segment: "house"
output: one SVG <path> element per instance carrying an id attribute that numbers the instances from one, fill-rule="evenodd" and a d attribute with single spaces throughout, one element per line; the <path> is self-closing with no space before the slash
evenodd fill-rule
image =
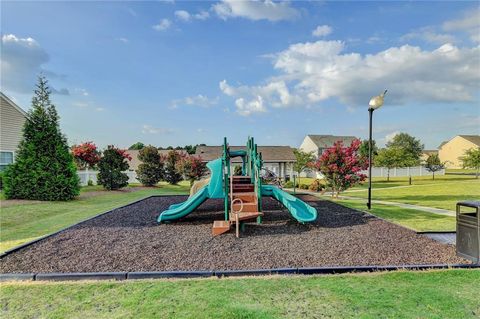
<path id="1" fill-rule="evenodd" d="M 263 167 L 275 173 L 278 177 L 283 178 L 293 176 L 293 164 L 296 160 L 293 150 L 290 146 L 258 146 L 258 152 L 262 154 Z M 212 161 L 222 156 L 223 146 L 198 146 L 195 155 L 200 156 L 204 162 Z M 243 163 L 240 157 L 232 158 L 232 166 Z M 230 150 L 240 150 L 245 149 L 245 146 L 230 146 Z"/>
<path id="2" fill-rule="evenodd" d="M 420 158 L 422 162 L 425 162 L 431 154 L 432 155 L 436 155 L 434 154 L 438 155 L 438 150 L 423 150 L 421 155 Z"/>
<path id="3" fill-rule="evenodd" d="M 358 139 L 353 136 L 345 136 L 323 135 L 307 135 L 300 146 L 299 149 L 305 152 L 313 152 L 316 158 L 321 155 L 327 148 L 332 147 L 334 143 L 338 141 L 342 141 L 345 146 L 350 145 L 353 140 Z"/>
<path id="4" fill-rule="evenodd" d="M 15 153 L 20 142 L 23 136 L 23 127 L 27 117 L 27 113 L 23 110 L 4 94 L 0 92 L 0 171 L 3 171 L 8 165 L 12 164 L 15 158 Z"/>
<path id="5" fill-rule="evenodd" d="M 460 158 L 465 155 L 466 151 L 472 148 L 480 148 L 480 135 L 458 135 L 447 141 L 445 141 L 440 144 L 438 153 L 441 162 L 446 162 L 446 167 L 455 169 L 462 168 L 462 162 Z"/>
<path id="6" fill-rule="evenodd" d="M 135 171 L 139 168 L 137 167 L 142 163 L 138 158 L 140 150 L 127 150 L 127 152 L 131 157 L 132 158 L 129 162 L 129 171 Z M 166 156 L 171 150 L 158 150 L 159 154 L 162 156 Z M 187 155 L 188 153 L 183 149 L 179 150 L 174 150 L 176 151 L 183 155 Z"/>
<path id="7" fill-rule="evenodd" d="M 308 134 L 304 139 L 299 149 L 305 152 L 312 152 L 316 158 L 322 155 L 324 151 L 328 148 L 333 146 L 336 141 L 342 141 L 345 146 L 350 145 L 353 140 L 358 139 L 353 136 L 346 136 L 324 135 L 316 135 Z M 307 170 L 305 172 L 301 173 L 300 177 L 322 178 L 322 175 L 320 173 Z"/>

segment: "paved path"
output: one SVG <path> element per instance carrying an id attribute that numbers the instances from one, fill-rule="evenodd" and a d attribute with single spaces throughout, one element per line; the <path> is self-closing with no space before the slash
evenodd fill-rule
<path id="1" fill-rule="evenodd" d="M 394 202 L 379 200 L 372 200 L 372 203 L 382 204 L 386 205 L 399 207 L 408 209 L 412 209 L 426 212 L 431 213 L 442 215 L 455 217 L 457 212 L 444 209 L 429 207 L 403 203 Z M 305 190 L 295 192 L 298 194 L 308 194 L 326 197 L 331 197 L 331 195 L 326 193 L 322 195 L 318 193 Z M 366 201 L 366 198 L 361 198 L 341 195 L 340 194 L 339 199 L 360 200 Z"/>
<path id="2" fill-rule="evenodd" d="M 456 243 L 456 234 L 455 232 L 451 232 L 449 233 L 429 233 L 423 234 L 426 236 L 437 241 L 442 243 L 447 244 L 455 245 Z"/>
<path id="3" fill-rule="evenodd" d="M 410 204 L 394 202 L 379 200 L 372 200 L 372 203 L 382 204 L 391 206 L 395 206 L 408 209 L 420 210 L 421 211 L 437 214 L 451 216 L 456 216 L 456 212 L 444 209 L 429 207 L 421 206 Z M 362 198 L 346 196 L 340 196 L 338 197 L 342 199 L 361 200 L 366 201 L 366 199 Z"/>

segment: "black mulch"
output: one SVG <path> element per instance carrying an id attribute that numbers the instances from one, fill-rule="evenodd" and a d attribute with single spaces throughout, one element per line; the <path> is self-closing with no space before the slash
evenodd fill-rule
<path id="1" fill-rule="evenodd" d="M 463 259 L 456 257 L 454 246 L 441 244 L 407 229 L 345 207 L 307 195 L 302 198 L 318 209 L 319 217 L 315 223 L 303 225 L 296 222 L 277 201 L 264 197 L 264 209 L 265 215 L 263 224 L 249 223 L 241 238 L 235 238 L 233 231 L 216 237 L 211 236 L 212 220 L 221 220 L 223 216 L 223 200 L 208 200 L 195 212 L 183 219 L 169 224 L 158 225 L 156 221 L 157 215 L 171 204 L 182 201 L 187 197 L 171 196 L 150 198 L 133 205 L 118 209 L 110 213 L 81 224 L 2 258 L 0 264 L 0 273 L 37 272 L 91 272 L 134 271 L 201 270 L 222 270 L 293 267 L 346 266 L 468 263 Z"/>

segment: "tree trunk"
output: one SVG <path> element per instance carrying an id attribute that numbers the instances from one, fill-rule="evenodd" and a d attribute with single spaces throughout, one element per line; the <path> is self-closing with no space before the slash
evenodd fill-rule
<path id="1" fill-rule="evenodd" d="M 387 181 L 388 183 L 389 179 L 390 168 L 387 168 Z"/>
<path id="2" fill-rule="evenodd" d="M 432 180 L 435 180 L 435 172 L 432 172 Z"/>

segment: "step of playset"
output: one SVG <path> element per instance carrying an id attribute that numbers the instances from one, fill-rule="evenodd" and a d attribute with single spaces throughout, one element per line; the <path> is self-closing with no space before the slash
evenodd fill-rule
<path id="1" fill-rule="evenodd" d="M 258 211 L 258 205 L 256 202 L 252 202 L 248 203 L 244 202 L 243 205 L 240 203 L 235 202 L 233 205 L 232 210 L 236 212 L 240 212 L 238 211 L 245 212 L 254 212 Z"/>
<path id="2" fill-rule="evenodd" d="M 228 232 L 230 229 L 230 225 L 232 224 L 228 221 L 222 220 L 215 220 L 213 226 L 212 231 L 212 235 L 215 236 Z"/>
<path id="3" fill-rule="evenodd" d="M 233 198 L 242 200 L 242 202 L 247 203 L 252 203 L 256 202 L 256 196 L 255 192 L 245 192 L 241 193 L 233 193 Z"/>
<path id="4" fill-rule="evenodd" d="M 250 184 L 251 182 L 251 177 L 249 176 L 233 176 L 233 184 Z"/>
<path id="5" fill-rule="evenodd" d="M 242 212 L 238 213 L 238 219 L 239 221 L 243 221 L 248 220 L 255 219 L 260 216 L 264 216 L 262 212 L 254 211 L 252 212 Z M 230 220 L 232 224 L 235 223 L 236 219 L 235 214 L 231 213 L 230 214 Z"/>
<path id="6" fill-rule="evenodd" d="M 253 192 L 254 190 L 254 185 L 252 184 L 233 184 L 233 191 L 234 193 L 241 192 Z"/>

